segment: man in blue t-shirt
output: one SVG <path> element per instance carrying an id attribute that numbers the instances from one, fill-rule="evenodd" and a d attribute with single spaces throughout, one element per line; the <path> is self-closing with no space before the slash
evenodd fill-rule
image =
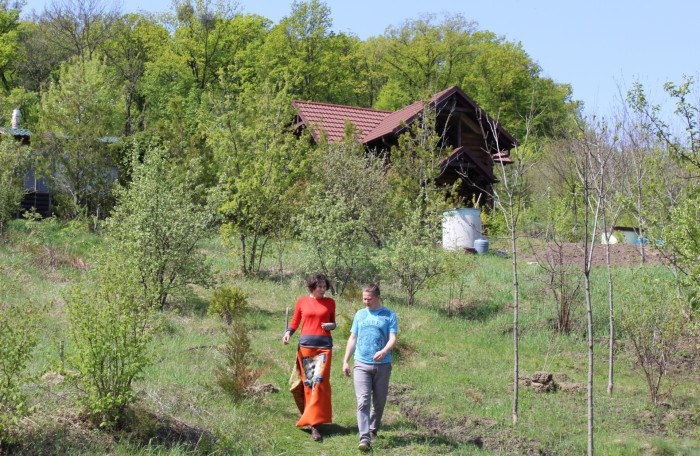
<path id="1" fill-rule="evenodd" d="M 363 286 L 363 301 L 366 307 L 355 314 L 343 361 L 343 371 L 346 376 L 350 376 L 349 358 L 354 354 L 354 384 L 357 401 L 357 415 L 360 440 L 358 448 L 364 451 L 371 450 L 371 440 L 376 439 L 388 393 L 388 389 L 391 372 L 392 349 L 396 344 L 398 329 L 397 315 L 391 310 L 382 306 L 379 285 L 373 284 Z"/>

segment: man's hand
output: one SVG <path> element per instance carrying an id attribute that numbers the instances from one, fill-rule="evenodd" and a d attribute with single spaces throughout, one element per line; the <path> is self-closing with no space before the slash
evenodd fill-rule
<path id="1" fill-rule="evenodd" d="M 376 352 L 374 356 L 373 355 L 373 360 L 378 362 L 383 360 L 386 355 L 385 351 L 383 350 L 379 350 L 381 351 Z"/>
<path id="2" fill-rule="evenodd" d="M 348 363 L 349 362 L 345 361 L 343 363 L 343 371 L 344 375 L 349 377 L 351 374 L 350 368 Z"/>

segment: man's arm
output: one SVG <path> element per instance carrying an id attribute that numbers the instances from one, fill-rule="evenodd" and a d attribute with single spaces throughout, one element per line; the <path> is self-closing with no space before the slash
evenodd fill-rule
<path id="1" fill-rule="evenodd" d="M 355 350 L 356 344 L 356 334 L 352 332 L 347 342 L 346 349 L 343 361 L 343 372 L 346 376 L 350 376 L 349 360 Z"/>
<path id="2" fill-rule="evenodd" d="M 382 361 L 385 357 L 391 350 L 395 346 L 397 339 L 396 333 L 389 333 L 389 339 L 387 343 L 384 348 L 376 353 L 373 357 L 373 361 Z"/>

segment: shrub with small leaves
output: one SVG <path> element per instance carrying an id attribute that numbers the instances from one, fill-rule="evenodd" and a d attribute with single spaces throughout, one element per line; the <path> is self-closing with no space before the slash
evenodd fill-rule
<path id="1" fill-rule="evenodd" d="M 0 283 L 0 443 L 4 438 L 7 426 L 16 422 L 26 411 L 26 398 L 21 388 L 27 378 L 26 369 L 36 343 L 37 326 L 42 312 L 37 306 L 27 302 L 16 302 L 16 298 L 11 295 L 7 286 Z"/>
<path id="2" fill-rule="evenodd" d="M 668 373 L 668 369 L 674 357 L 684 329 L 684 317 L 682 311 L 682 303 L 674 289 L 672 280 L 660 278 L 643 273 L 637 285 L 633 290 L 634 294 L 620 310 L 619 322 L 624 335 L 631 340 L 637 359 L 637 363 L 645 377 L 652 403 L 658 404 L 661 399 L 661 389 L 662 381 Z"/>
<path id="3" fill-rule="evenodd" d="M 74 379 L 85 394 L 80 401 L 101 427 L 115 427 L 124 416 L 128 405 L 135 400 L 132 384 L 142 373 L 151 360 L 149 348 L 157 323 L 158 294 L 152 292 L 153 287 L 144 287 L 132 259 L 125 258 L 114 252 L 110 252 L 99 259 L 94 269 L 85 280 L 68 289 L 66 296 L 71 341 L 69 359 L 78 374 Z"/>
<path id="4" fill-rule="evenodd" d="M 142 163 L 137 149 L 132 158 L 132 179 L 129 186 L 117 188 L 115 192 L 118 202 L 106 224 L 108 242 L 118 246 L 121 251 L 135 259 L 134 263 L 144 285 L 150 287 L 158 296 L 160 308 L 164 307 L 170 295 L 183 292 L 192 284 L 208 287 L 212 282 L 211 266 L 196 246 L 205 236 L 212 217 L 208 210 L 195 202 L 196 196 L 189 174 L 179 174 L 176 168 L 169 163 L 164 151 L 157 149 L 145 150 Z"/>
<path id="5" fill-rule="evenodd" d="M 381 250 L 375 255 L 374 260 L 383 275 L 391 277 L 405 293 L 408 306 L 415 303 L 415 296 L 418 291 L 428 286 L 432 280 L 444 272 L 445 268 L 445 262 L 441 251 L 435 247 L 430 235 L 431 231 L 427 224 L 423 223 L 420 216 L 420 211 L 416 210 L 411 213 L 409 218 L 403 228 L 391 238 L 387 246 Z"/>
<path id="6" fill-rule="evenodd" d="M 246 293 L 238 287 L 226 287 L 220 288 L 215 291 L 208 308 L 209 315 L 217 315 L 224 319 L 229 326 L 234 320 L 242 316 L 248 305 Z"/>

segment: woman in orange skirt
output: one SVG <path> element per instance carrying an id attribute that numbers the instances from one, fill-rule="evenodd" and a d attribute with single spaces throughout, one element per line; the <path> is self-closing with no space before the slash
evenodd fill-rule
<path id="1" fill-rule="evenodd" d="M 293 317 L 283 336 L 282 342 L 287 345 L 292 334 L 301 326 L 296 367 L 299 371 L 303 388 L 303 398 L 298 398 L 297 404 L 302 414 L 296 426 L 310 426 L 312 439 L 319 442 L 322 438 L 318 428 L 319 424 L 332 422 L 331 386 L 330 381 L 331 364 L 333 341 L 330 331 L 336 328 L 335 312 L 336 304 L 332 298 L 324 297 L 329 285 L 328 279 L 322 274 L 315 274 L 307 278 L 307 285 L 310 295 L 300 297 L 296 303 Z"/>

